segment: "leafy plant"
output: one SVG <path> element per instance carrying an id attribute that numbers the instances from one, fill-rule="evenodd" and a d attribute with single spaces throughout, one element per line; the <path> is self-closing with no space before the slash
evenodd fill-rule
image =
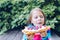
<path id="1" fill-rule="evenodd" d="M 23 28 L 23 26 L 25 26 L 26 25 L 27 20 L 29 16 L 29 13 L 30 13 L 31 9 L 35 8 L 35 7 L 38 7 L 41 8 L 44 13 L 45 13 L 46 16 L 46 25 L 50 25 L 51 27 L 55 29 L 55 27 L 57 27 L 57 29 L 59 28 L 60 25 L 59 24 L 60 23 L 60 0 L 0 0 L 0 34 L 4 33 L 6 31 L 10 29 L 12 29 L 16 27 L 20 27 L 20 28 Z M 58 26 L 58 27 L 57 27 Z"/>

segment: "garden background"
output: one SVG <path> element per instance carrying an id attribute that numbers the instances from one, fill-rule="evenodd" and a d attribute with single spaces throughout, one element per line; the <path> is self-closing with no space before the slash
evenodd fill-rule
<path id="1" fill-rule="evenodd" d="M 60 0 L 0 0 L 0 34 L 2 34 L 7 31 L 12 29 L 15 28 L 23 29 L 25 25 L 26 27 L 27 24 L 26 23 L 29 16 L 29 14 L 31 10 L 32 9 L 36 7 L 37 7 L 41 8 L 44 13 L 46 16 L 46 25 L 52 26 L 51 27 L 52 29 L 58 32 L 60 32 Z"/>

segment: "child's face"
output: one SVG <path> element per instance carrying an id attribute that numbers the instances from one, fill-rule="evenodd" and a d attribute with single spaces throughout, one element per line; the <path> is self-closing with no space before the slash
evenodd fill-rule
<path id="1" fill-rule="evenodd" d="M 42 26 L 44 23 L 44 14 L 43 16 L 42 12 L 38 11 L 34 11 L 32 14 L 32 16 L 31 23 L 32 23 L 36 26 Z"/>

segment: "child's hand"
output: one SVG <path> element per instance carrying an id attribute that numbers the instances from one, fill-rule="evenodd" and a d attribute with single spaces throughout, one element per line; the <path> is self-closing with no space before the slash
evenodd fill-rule
<path id="1" fill-rule="evenodd" d="M 46 27 L 48 26 L 41 28 L 38 29 L 38 33 L 39 31 L 41 35 L 43 37 L 45 37 L 47 33 L 47 30 L 50 30 L 50 26 Z"/>
<path id="2" fill-rule="evenodd" d="M 42 31 L 44 32 L 40 32 L 41 37 L 46 37 L 47 33 L 46 31 Z"/>
<path id="3" fill-rule="evenodd" d="M 40 32 L 41 37 L 45 37 L 47 33 L 48 28 L 46 27 L 42 27 L 44 28 L 40 28 L 39 27 L 38 32 Z"/>
<path id="4" fill-rule="evenodd" d="M 28 40 L 32 40 L 33 39 L 33 35 L 27 35 Z"/>

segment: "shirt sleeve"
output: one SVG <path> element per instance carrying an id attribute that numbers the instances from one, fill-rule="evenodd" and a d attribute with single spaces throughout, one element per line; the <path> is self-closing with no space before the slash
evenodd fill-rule
<path id="1" fill-rule="evenodd" d="M 26 40 L 27 40 L 27 38 L 26 34 L 23 34 L 23 38 L 21 39 Z"/>
<path id="2" fill-rule="evenodd" d="M 30 26 L 29 24 L 28 29 L 34 29 L 34 28 L 31 24 Z"/>
<path id="3" fill-rule="evenodd" d="M 51 38 L 51 32 L 50 28 L 47 32 L 48 39 L 49 38 Z"/>

